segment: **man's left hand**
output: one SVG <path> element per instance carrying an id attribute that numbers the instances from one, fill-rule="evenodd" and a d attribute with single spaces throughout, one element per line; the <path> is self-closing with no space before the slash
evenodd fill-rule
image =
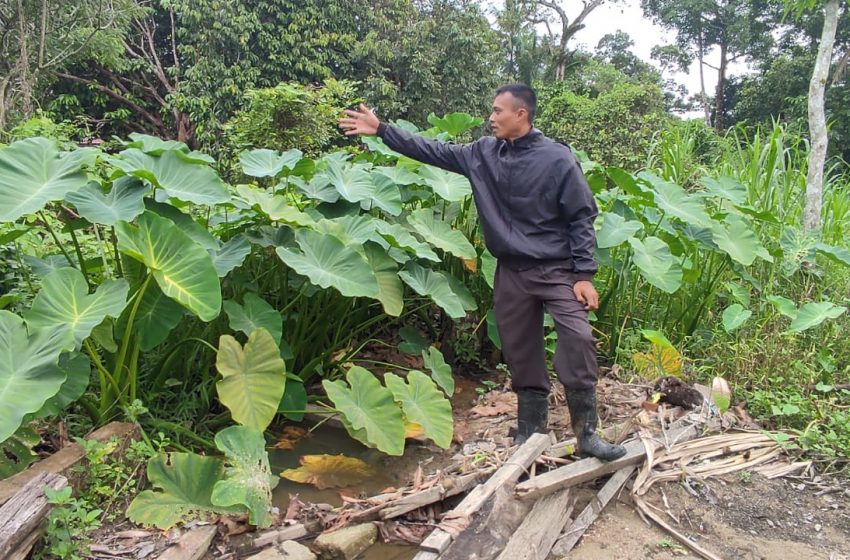
<path id="1" fill-rule="evenodd" d="M 576 297 L 579 302 L 582 303 L 587 311 L 593 311 L 598 309 L 599 301 L 599 297 L 591 281 L 582 280 L 575 282 L 573 289 Z"/>

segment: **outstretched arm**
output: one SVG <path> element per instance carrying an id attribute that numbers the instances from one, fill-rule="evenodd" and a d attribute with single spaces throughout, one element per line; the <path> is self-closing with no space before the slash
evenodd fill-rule
<path id="1" fill-rule="evenodd" d="M 370 109 L 361 103 L 358 110 L 345 109 L 347 117 L 340 119 L 339 124 L 347 136 L 360 135 L 378 135 L 392 149 L 404 155 L 421 162 L 439 167 L 452 172 L 467 175 L 470 165 L 472 145 L 462 145 L 429 139 L 417 134 L 413 134 L 400 128 L 381 122 Z"/>

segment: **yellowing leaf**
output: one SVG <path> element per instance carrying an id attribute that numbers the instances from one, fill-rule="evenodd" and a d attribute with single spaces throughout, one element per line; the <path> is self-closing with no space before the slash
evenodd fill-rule
<path id="1" fill-rule="evenodd" d="M 294 469 L 288 469 L 282 472 L 279 476 L 296 482 L 313 485 L 320 489 L 344 487 L 358 484 L 374 474 L 371 467 L 360 459 L 338 455 L 305 455 L 300 458 L 301 467 Z"/>
<path id="2" fill-rule="evenodd" d="M 464 266 L 468 271 L 472 273 L 476 273 L 478 269 L 478 262 L 477 258 L 473 259 L 463 259 L 462 261 Z"/>
<path id="3" fill-rule="evenodd" d="M 424 437 L 425 433 L 423 426 L 417 423 L 413 422 L 405 422 L 405 439 L 419 439 Z"/>
<path id="4" fill-rule="evenodd" d="M 635 367 L 642 376 L 647 379 L 653 379 L 662 376 L 673 376 L 681 378 L 683 374 L 681 355 L 675 348 L 653 343 L 649 352 L 644 353 L 638 352 L 634 353 L 632 357 Z"/>
<path id="5" fill-rule="evenodd" d="M 294 449 L 296 444 L 307 434 L 307 430 L 299 426 L 292 425 L 283 426 L 284 428 L 275 445 L 276 449 L 290 450 Z"/>

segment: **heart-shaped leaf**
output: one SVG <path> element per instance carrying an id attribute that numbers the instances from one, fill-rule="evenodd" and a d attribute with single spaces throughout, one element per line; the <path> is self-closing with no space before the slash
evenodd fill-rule
<path id="1" fill-rule="evenodd" d="M 453 432 L 453 422 L 451 405 L 431 378 L 420 371 L 414 370 L 409 372 L 405 380 L 395 374 L 389 373 L 385 375 L 385 384 L 392 392 L 396 401 L 400 403 L 407 419 L 422 426 L 425 435 L 430 438 L 439 446 L 445 449 L 450 446 Z"/>
<path id="2" fill-rule="evenodd" d="M 210 321 L 219 314 L 221 306 L 221 291 L 218 276 L 210 255 L 169 220 L 148 212 L 139 217 L 137 226 L 121 221 L 116 226 L 119 250 L 139 261 L 149 268 L 163 293 L 189 309 L 205 321 Z"/>
<path id="3" fill-rule="evenodd" d="M 67 153 L 60 153 L 55 143 L 51 140 L 39 137 L 18 141 L 0 150 L 0 222 L 12 222 L 24 215 L 34 213 L 40 210 L 49 202 L 62 199 L 69 193 L 84 187 L 88 181 L 83 166 L 92 164 L 99 152 L 93 149 L 80 149 Z"/>
<path id="4" fill-rule="evenodd" d="M 794 302 L 782 296 L 772 295 L 767 297 L 767 299 L 777 310 L 781 314 L 793 320 L 797 317 L 798 311 Z"/>
<path id="5" fill-rule="evenodd" d="M 65 200 L 74 206 L 82 217 L 90 222 L 104 225 L 113 226 L 120 220 L 130 221 L 145 211 L 145 206 L 143 201 L 146 190 L 138 178 L 127 176 L 116 179 L 109 192 L 104 194 L 97 183 L 90 183 L 79 190 L 66 195 Z"/>
<path id="6" fill-rule="evenodd" d="M 124 279 L 106 280 L 100 284 L 94 294 L 88 295 L 88 285 L 82 273 L 75 268 L 65 267 L 48 274 L 42 281 L 42 288 L 33 302 L 32 307 L 25 315 L 27 322 L 31 326 L 48 328 L 60 324 L 69 325 L 73 331 L 75 347 L 80 348 L 84 339 L 90 335 L 93 329 L 107 317 L 119 317 L 126 304 L 129 287 Z"/>
<path id="7" fill-rule="evenodd" d="M 627 220 L 623 217 L 617 214 L 610 212 L 602 212 L 601 228 L 597 233 L 597 246 L 601 249 L 615 247 L 627 241 L 643 229 L 643 224 L 635 220 Z"/>
<path id="8" fill-rule="evenodd" d="M 434 262 L 442 262 L 438 255 L 425 243 L 419 241 L 407 230 L 399 224 L 391 224 L 377 218 L 374 223 L 377 233 L 392 246 L 414 254 L 419 258 L 425 259 Z"/>
<path id="9" fill-rule="evenodd" d="M 668 214 L 676 217 L 685 223 L 708 228 L 713 222 L 708 215 L 702 202 L 697 198 L 690 195 L 678 185 L 664 180 L 649 172 L 640 172 L 639 177 L 649 183 L 653 187 L 655 201 L 659 208 Z"/>
<path id="10" fill-rule="evenodd" d="M 401 410 L 394 401 L 391 391 L 384 387 L 370 371 L 358 366 L 354 366 L 348 370 L 346 377 L 348 382 L 323 380 L 322 384 L 332 402 L 343 415 L 351 427 L 349 431 L 354 437 L 358 437 L 357 431 L 361 431 L 367 443 L 390 455 L 402 455 L 404 450 L 404 423 Z"/>
<path id="11" fill-rule="evenodd" d="M 234 269 L 242 265 L 245 259 L 251 253 L 251 246 L 249 241 L 246 236 L 242 234 L 238 234 L 230 239 L 222 245 L 220 249 L 214 252 L 210 252 L 211 257 L 219 278 L 223 278 Z"/>
<path id="12" fill-rule="evenodd" d="M 340 194 L 330 183 L 330 179 L 325 175 L 315 175 L 308 182 L 298 177 L 292 177 L 288 180 L 293 184 L 306 196 L 311 199 L 331 203 L 336 203 L 340 198 Z"/>
<path id="13" fill-rule="evenodd" d="M 769 262 L 773 262 L 773 258 L 764 247 L 756 235 L 743 218 L 730 213 L 726 220 L 727 226 L 714 221 L 711 226 L 712 238 L 721 250 L 725 252 L 735 261 L 745 266 L 749 266 L 759 257 Z"/>
<path id="14" fill-rule="evenodd" d="M 460 231 L 452 229 L 450 225 L 436 217 L 431 207 L 413 211 L 408 217 L 408 222 L 412 228 L 431 244 L 462 259 L 469 259 L 476 258 L 477 254 L 471 244 Z"/>
<path id="15" fill-rule="evenodd" d="M 371 177 L 374 187 L 371 198 L 361 202 L 361 207 L 365 210 L 370 210 L 372 205 L 376 206 L 392 216 L 396 216 L 402 213 L 402 201 L 401 194 L 397 185 L 390 179 L 382 174 L 371 173 Z"/>
<path id="16" fill-rule="evenodd" d="M 443 388 L 447 395 L 451 396 L 454 392 L 455 385 L 451 368 L 446 362 L 441 352 L 435 346 L 430 346 L 427 351 L 422 352 L 424 366 L 430 370 L 433 378 L 439 386 Z"/>
<path id="17" fill-rule="evenodd" d="M 243 298 L 244 306 L 233 300 L 227 300 L 223 302 L 223 308 L 228 317 L 231 329 L 241 332 L 248 336 L 257 329 L 263 328 L 270 334 L 277 345 L 279 345 L 282 335 L 283 320 L 281 314 L 268 303 L 253 292 L 247 292 Z"/>
<path id="18" fill-rule="evenodd" d="M 303 252 L 299 254 L 284 247 L 278 247 L 276 251 L 281 260 L 300 274 L 309 278 L 312 283 L 326 289 L 332 286 L 346 297 L 366 297 L 377 298 L 379 294 L 378 285 L 371 267 L 364 257 L 345 245 L 338 239 L 332 235 L 301 229 L 295 233 L 297 243 Z"/>
<path id="19" fill-rule="evenodd" d="M 246 506 L 249 512 L 249 523 L 261 527 L 268 527 L 273 520 L 270 513 L 271 501 L 271 491 L 280 479 L 272 476 L 262 431 L 246 426 L 231 426 L 217 433 L 215 437 L 216 446 L 225 454 L 226 466 L 225 478 L 215 483 L 211 497 L 212 503 L 220 507 Z"/>
<path id="20" fill-rule="evenodd" d="M 292 149 L 282 154 L 274 150 L 266 149 L 256 149 L 249 151 L 245 151 L 240 154 L 240 163 L 245 174 L 254 177 L 274 177 L 281 173 L 284 169 L 292 170 L 301 159 L 303 154 L 300 150 Z"/>
<path id="21" fill-rule="evenodd" d="M 140 351 L 149 351 L 163 342 L 180 322 L 185 313 L 185 309 L 175 301 L 164 294 L 157 284 L 150 284 L 145 291 L 136 313 L 133 328 L 138 337 Z M 127 306 L 121 319 L 115 324 L 115 336 L 119 339 L 123 338 L 128 313 L 131 306 Z"/>
<path id="22" fill-rule="evenodd" d="M 43 406 L 32 417 L 41 418 L 48 416 L 60 414 L 72 403 L 79 399 L 84 393 L 89 384 L 91 375 L 91 362 L 85 354 L 77 353 L 65 354 L 60 356 L 58 365 L 66 377 L 57 394 L 47 400 Z"/>
<path id="23" fill-rule="evenodd" d="M 379 291 L 377 298 L 381 303 L 384 311 L 387 315 L 398 317 L 402 312 L 404 305 L 403 297 L 404 293 L 403 286 L 398 274 L 398 268 L 395 262 L 382 247 L 372 242 L 368 242 L 363 246 L 377 283 Z"/>
<path id="24" fill-rule="evenodd" d="M 722 321 L 724 329 L 728 334 L 739 328 L 751 317 L 752 313 L 750 310 L 746 309 L 739 303 L 735 303 L 725 309 L 722 315 Z"/>
<path id="25" fill-rule="evenodd" d="M 215 384 L 220 400 L 230 411 L 236 422 L 262 432 L 268 427 L 275 415 L 284 392 L 286 379 L 286 366 L 280 355 L 278 344 L 265 328 L 258 328 L 251 333 L 244 348 L 232 336 L 224 335 L 220 336 L 216 367 L 223 378 Z"/>
<path id="26" fill-rule="evenodd" d="M 842 306 L 838 306 L 828 301 L 807 303 L 800 307 L 789 328 L 789 332 L 801 332 L 817 326 L 826 320 L 830 319 L 834 319 L 846 312 L 846 308 Z"/>
<path id="27" fill-rule="evenodd" d="M 398 273 L 399 277 L 419 295 L 430 298 L 436 304 L 446 311 L 452 318 L 461 318 L 467 315 L 462 301 L 452 289 L 448 279 L 443 273 L 411 263 L 403 270 Z"/>
<path id="28" fill-rule="evenodd" d="M 727 176 L 721 176 L 716 178 L 708 177 L 704 177 L 700 180 L 710 195 L 716 197 L 724 199 L 738 205 L 742 205 L 746 203 L 748 194 L 746 188 L 735 178 Z"/>
<path id="29" fill-rule="evenodd" d="M 375 190 L 375 186 L 373 183 L 369 173 L 361 166 L 342 163 L 334 161 L 329 161 L 327 168 L 323 173 L 334 187 L 344 199 L 350 202 L 357 203 L 370 198 Z"/>
<path id="30" fill-rule="evenodd" d="M 443 118 L 438 117 L 433 113 L 429 114 L 427 119 L 430 124 L 453 136 L 457 136 L 470 129 L 483 124 L 484 120 L 479 117 L 474 117 L 468 113 L 460 112 L 446 114 Z"/>
<path id="31" fill-rule="evenodd" d="M 464 176 L 428 165 L 420 167 L 419 174 L 427 185 L 439 196 L 445 200 L 452 202 L 460 201 L 473 193 L 469 181 Z"/>
<path id="32" fill-rule="evenodd" d="M 668 245 L 662 240 L 657 237 L 648 237 L 643 240 L 632 238 L 628 240 L 634 252 L 633 260 L 639 269 L 641 274 L 646 281 L 667 293 L 674 293 L 682 285 L 682 270 L 679 263 L 672 254 Z"/>
<path id="33" fill-rule="evenodd" d="M 278 412 L 282 414 L 287 418 L 296 422 L 300 422 L 303 418 L 305 409 L 308 401 L 306 390 L 302 382 L 297 381 L 287 378 L 284 395 L 279 404 Z"/>
<path id="34" fill-rule="evenodd" d="M 61 324 L 46 328 L 30 328 L 28 333 L 21 317 L 0 309 L 0 441 L 4 441 L 16 431 L 25 415 L 40 410 L 47 400 L 57 394 L 66 379 L 66 373 L 58 364 L 60 352 L 73 345 L 73 333 L 67 325 Z"/>
<path id="35" fill-rule="evenodd" d="M 224 477 L 224 464 L 217 458 L 197 455 L 193 453 L 171 453 L 150 458 L 147 467 L 147 477 L 151 485 L 158 490 L 145 490 L 138 494 L 127 510 L 127 517 L 134 523 L 146 526 L 154 526 L 163 530 L 170 528 L 182 521 L 187 521 L 203 514 L 234 512 L 240 509 L 218 507 L 213 505 L 211 498 L 214 486 Z"/>
<path id="36" fill-rule="evenodd" d="M 121 152 L 117 157 L 110 158 L 110 162 L 126 173 L 149 181 L 155 186 L 164 190 L 168 196 L 186 202 L 198 204 L 216 204 L 229 201 L 229 197 L 224 184 L 214 170 L 206 164 L 186 158 L 182 151 L 170 150 L 164 151 L 159 155 L 150 155 L 134 147 Z"/>

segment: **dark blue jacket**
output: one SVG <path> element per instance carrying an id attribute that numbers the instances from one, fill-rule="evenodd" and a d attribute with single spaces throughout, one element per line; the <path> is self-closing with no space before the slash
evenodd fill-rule
<path id="1" fill-rule="evenodd" d="M 576 158 L 569 148 L 546 137 L 537 128 L 515 142 L 488 137 L 463 145 L 429 139 L 382 122 L 377 132 L 388 147 L 413 159 L 464 175 L 470 180 L 487 248 L 504 265 L 521 270 L 552 261 L 561 261 L 575 272 L 578 279 L 590 280 L 597 269 L 593 256 L 595 248 L 595 234 L 593 223 L 598 213 L 595 201 Z"/>

